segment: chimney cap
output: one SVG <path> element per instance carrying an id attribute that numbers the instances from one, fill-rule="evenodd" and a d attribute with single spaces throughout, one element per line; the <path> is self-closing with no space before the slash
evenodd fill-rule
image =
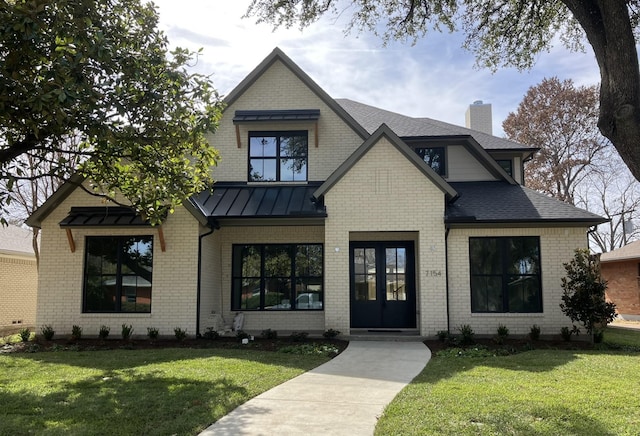
<path id="1" fill-rule="evenodd" d="M 481 105 L 483 104 L 483 100 L 477 100 L 472 103 L 475 105 Z"/>

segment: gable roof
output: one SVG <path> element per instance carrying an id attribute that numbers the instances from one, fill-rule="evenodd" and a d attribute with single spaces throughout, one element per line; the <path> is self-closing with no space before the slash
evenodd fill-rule
<path id="1" fill-rule="evenodd" d="M 270 68 L 275 62 L 279 61 L 297 77 L 363 139 L 365 139 L 369 136 L 369 132 L 363 127 L 340 105 L 319 86 L 297 65 L 281 50 L 276 47 L 262 62 L 225 97 L 224 102 L 228 108 Z"/>
<path id="2" fill-rule="evenodd" d="M 480 132 L 427 118 L 413 118 L 346 99 L 336 100 L 363 125 L 369 130 L 373 129 L 376 123 L 389 123 L 389 127 L 400 137 L 405 139 L 414 138 L 420 138 L 433 141 L 461 144 L 496 178 L 506 180 L 512 184 L 518 183 L 488 154 L 486 145 L 501 146 L 500 150 L 520 151 L 525 150 L 535 152 L 538 148 L 525 147 L 512 141 L 499 138 Z M 480 143 L 479 139 L 483 140 L 485 145 Z"/>
<path id="3" fill-rule="evenodd" d="M 640 241 L 634 241 L 624 246 L 606 253 L 603 253 L 600 257 L 601 263 L 620 261 L 627 260 L 640 259 Z"/>
<path id="4" fill-rule="evenodd" d="M 451 182 L 451 186 L 460 194 L 455 203 L 447 205 L 445 221 L 450 224 L 488 224 L 503 223 L 507 224 L 530 223 L 559 223 L 587 225 L 595 225 L 600 224 L 609 220 L 600 216 L 550 197 L 528 188 L 520 185 L 513 185 L 500 181 L 489 182 Z"/>
<path id="5" fill-rule="evenodd" d="M 402 141 L 387 125 L 383 123 L 351 156 L 345 160 L 313 194 L 315 198 L 319 198 L 324 195 L 377 143 L 384 137 L 412 163 L 435 185 L 445 194 L 451 199 L 457 196 L 457 191 L 441 177 Z"/>
<path id="6" fill-rule="evenodd" d="M 430 136 L 455 137 L 473 137 L 482 148 L 486 150 L 515 151 L 536 151 L 540 148 L 526 146 L 504 138 L 500 138 L 489 134 L 448 123 L 428 118 L 415 118 L 382 109 L 347 99 L 335 99 L 355 120 L 371 133 L 376 130 L 380 124 L 385 123 L 400 137 L 426 137 Z"/>
<path id="7" fill-rule="evenodd" d="M 0 224 L 0 254 L 35 257 L 32 244 L 33 233 L 29 230 L 13 225 L 4 226 Z"/>

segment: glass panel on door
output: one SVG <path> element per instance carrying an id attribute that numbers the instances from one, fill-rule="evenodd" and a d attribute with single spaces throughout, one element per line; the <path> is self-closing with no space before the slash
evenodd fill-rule
<path id="1" fill-rule="evenodd" d="M 386 301 L 407 301 L 406 278 L 406 248 L 400 247 L 393 247 L 391 248 L 386 248 L 386 263 L 385 267 L 386 275 Z"/>
<path id="2" fill-rule="evenodd" d="M 358 301 L 374 301 L 377 299 L 376 288 L 376 261 L 375 248 L 356 248 L 354 251 L 354 261 L 355 299 Z"/>

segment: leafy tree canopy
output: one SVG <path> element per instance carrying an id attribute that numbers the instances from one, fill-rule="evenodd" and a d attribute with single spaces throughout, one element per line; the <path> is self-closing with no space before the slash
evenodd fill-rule
<path id="1" fill-rule="evenodd" d="M 592 48 L 601 71 L 600 108 L 598 126 L 604 136 L 610 139 L 636 178 L 640 180 L 640 75 L 636 45 L 636 39 L 640 15 L 640 0 L 495 0 L 491 1 L 463 0 L 294 0 L 285 1 L 252 0 L 246 15 L 256 17 L 259 22 L 271 23 L 276 26 L 307 26 L 326 14 L 342 15 L 351 14 L 347 30 L 370 31 L 383 37 L 385 41 L 392 39 L 414 41 L 432 31 L 453 31 L 459 28 L 466 33 L 465 47 L 475 53 L 478 65 L 494 69 L 513 66 L 521 70 L 531 68 L 538 54 L 549 50 L 557 39 L 571 49 L 582 49 L 585 36 Z"/>
<path id="2" fill-rule="evenodd" d="M 205 139 L 205 133 L 215 130 L 221 111 L 221 101 L 208 78 L 187 72 L 188 64 L 195 61 L 197 54 L 178 48 L 169 54 L 167 37 L 157 29 L 158 15 L 153 5 L 136 0 L 0 0 L 0 180 L 5 188 L 0 191 L 0 219 L 11 200 L 13 187 L 18 182 L 51 175 L 66 179 L 76 171 L 88 180 L 88 192 L 130 205 L 156 224 L 182 200 L 212 184 L 211 168 L 219 157 Z M 47 163 L 47 170 L 34 175 L 26 170 L 28 163 Z M 69 162 L 81 161 L 77 169 Z"/>

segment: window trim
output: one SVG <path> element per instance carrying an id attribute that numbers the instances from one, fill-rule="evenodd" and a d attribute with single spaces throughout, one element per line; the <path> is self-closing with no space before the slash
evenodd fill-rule
<path id="1" fill-rule="evenodd" d="M 247 181 L 250 183 L 304 183 L 309 181 L 309 134 L 308 130 L 293 130 L 279 131 L 268 130 L 266 131 L 249 131 L 247 145 Z M 280 138 L 288 136 L 290 137 L 297 136 L 306 136 L 306 152 L 304 156 L 306 167 L 305 176 L 303 180 L 282 180 L 280 166 L 283 158 L 280 153 Z M 251 159 L 271 160 L 275 160 L 276 164 L 276 175 L 275 180 L 252 180 L 251 171 Z M 272 137 L 276 138 L 276 155 L 273 157 L 257 156 L 252 158 L 251 151 L 251 138 L 260 136 L 267 137 Z M 301 159 L 303 156 L 292 156 L 287 158 Z"/>
<path id="2" fill-rule="evenodd" d="M 470 312 L 473 314 L 493 314 L 497 315 L 506 314 L 515 314 L 519 315 L 528 314 L 540 314 L 544 313 L 543 285 L 542 276 L 542 257 L 540 240 L 540 236 L 522 235 L 524 236 L 500 236 L 478 237 L 468 237 L 468 244 L 469 272 Z M 509 309 L 508 276 L 512 276 L 515 274 L 509 274 L 507 266 L 510 263 L 505 254 L 507 246 L 506 241 L 521 238 L 531 238 L 536 240 L 538 249 L 538 270 L 536 274 L 520 274 L 520 276 L 528 276 L 537 277 L 539 286 L 538 297 L 539 311 L 513 311 Z M 473 277 L 487 277 L 489 276 L 500 276 L 502 280 L 502 300 L 503 306 L 507 310 L 500 311 L 474 310 L 473 287 Z M 498 241 L 502 261 L 500 266 L 501 270 L 500 274 L 473 274 L 473 262 L 471 250 L 471 246 L 472 240 L 488 240 L 493 239 Z"/>
<path id="3" fill-rule="evenodd" d="M 324 311 L 325 289 L 324 259 L 325 255 L 323 243 L 245 243 L 241 244 L 232 244 L 231 257 L 231 292 L 230 311 L 243 311 L 272 313 L 289 312 L 313 312 Z M 265 246 L 289 247 L 289 254 L 291 258 L 291 271 L 289 278 L 291 285 L 300 279 L 319 279 L 321 286 L 321 296 L 320 301 L 323 307 L 316 309 L 312 308 L 302 309 L 295 308 L 295 299 L 301 294 L 297 294 L 294 287 L 290 287 L 291 294 L 296 296 L 291 298 L 293 304 L 289 308 L 273 309 L 265 308 L 265 262 Z M 237 275 L 235 260 L 236 256 L 236 250 L 249 247 L 260 247 L 260 300 L 259 307 L 254 309 L 242 307 L 241 303 L 237 308 L 235 304 L 236 297 L 235 292 L 235 280 L 243 280 L 242 271 L 242 265 L 239 265 L 240 274 Z M 321 255 L 321 276 L 297 276 L 296 271 L 295 254 L 300 246 L 319 246 Z"/>
<path id="4" fill-rule="evenodd" d="M 124 314 L 129 315 L 148 315 L 152 313 L 153 275 L 154 251 L 154 236 L 147 234 L 141 234 L 139 235 L 89 235 L 85 236 L 84 246 L 85 250 L 84 255 L 84 262 L 82 274 L 82 301 L 81 314 L 113 314 L 120 315 Z M 89 258 L 89 251 L 87 248 L 89 239 L 106 239 L 108 238 L 117 240 L 118 250 L 115 278 L 116 282 L 116 300 L 115 309 L 111 311 L 99 310 L 87 310 L 87 270 Z M 122 276 L 122 242 L 129 238 L 136 238 L 140 240 L 147 238 L 149 239 L 151 255 L 151 288 L 149 296 L 149 311 L 122 311 L 122 306 L 121 302 L 123 295 Z M 126 277 L 131 274 L 125 274 Z"/>

